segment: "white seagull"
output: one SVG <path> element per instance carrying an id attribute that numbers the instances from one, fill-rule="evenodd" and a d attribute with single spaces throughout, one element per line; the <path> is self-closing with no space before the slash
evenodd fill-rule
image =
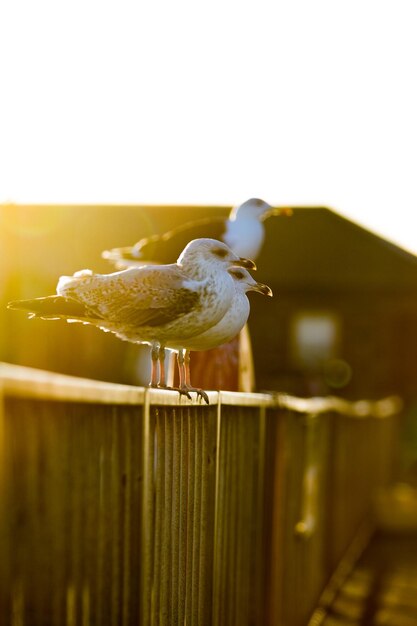
<path id="1" fill-rule="evenodd" d="M 95 274 L 88 270 L 83 270 L 70 277 L 65 275 L 58 280 L 57 295 L 11 302 L 7 307 L 29 311 L 32 317 L 47 319 L 64 319 L 94 325 L 103 330 L 111 332 L 121 339 L 135 343 L 151 344 L 152 366 L 151 386 L 166 386 L 162 361 L 165 346 L 181 337 L 184 341 L 203 333 L 221 320 L 230 308 L 236 293 L 234 280 L 227 270 L 236 266 L 256 270 L 254 262 L 237 256 L 222 242 L 206 238 L 192 241 L 186 246 L 175 264 L 136 267 L 109 274 Z M 179 386 L 178 391 L 187 395 L 190 390 L 209 400 L 202 390 Z M 158 381 L 158 360 L 161 375 Z"/>
<path id="2" fill-rule="evenodd" d="M 189 351 L 203 351 L 217 347 L 230 341 L 236 337 L 246 323 L 250 312 L 250 304 L 246 295 L 247 291 L 255 291 L 268 296 L 273 296 L 272 291 L 269 286 L 256 281 L 245 268 L 232 268 L 228 270 L 234 281 L 235 294 L 230 307 L 220 321 L 200 334 L 191 336 L 187 338 L 172 339 L 168 342 L 166 347 L 178 352 L 179 382 L 181 388 L 192 390 L 189 365 L 190 359 Z"/>
<path id="3" fill-rule="evenodd" d="M 242 204 L 233 208 L 228 217 L 210 217 L 188 222 L 173 229 L 161 235 L 156 235 L 142 239 L 132 246 L 112 249 L 102 253 L 103 257 L 117 264 L 118 268 L 137 266 L 150 263 L 157 263 L 164 264 L 173 262 L 178 256 L 180 252 L 190 240 L 201 237 L 208 237 L 222 241 L 239 256 L 256 259 L 264 241 L 265 233 L 263 221 L 272 215 L 290 215 L 292 211 L 288 208 L 275 208 L 263 200 L 256 198 L 251 198 Z"/>

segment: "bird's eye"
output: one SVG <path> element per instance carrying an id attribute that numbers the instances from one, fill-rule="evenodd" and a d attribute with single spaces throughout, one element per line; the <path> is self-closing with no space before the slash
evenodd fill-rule
<path id="1" fill-rule="evenodd" d="M 229 270 L 229 273 L 237 279 L 241 280 L 245 278 L 245 274 L 242 271 L 235 269 L 231 270 Z"/>
<path id="2" fill-rule="evenodd" d="M 220 258 L 225 258 L 227 255 L 228 254 L 226 250 L 222 248 L 217 248 L 212 251 L 214 255 Z"/>

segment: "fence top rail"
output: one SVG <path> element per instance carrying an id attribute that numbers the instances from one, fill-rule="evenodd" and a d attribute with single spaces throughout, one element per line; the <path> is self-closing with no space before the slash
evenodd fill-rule
<path id="1" fill-rule="evenodd" d="M 46 371 L 18 365 L 0 362 L 0 384 L 4 395 L 31 398 L 79 402 L 87 402 L 105 404 L 143 404 L 148 400 L 152 404 L 175 406 L 184 405 L 194 405 L 198 403 L 196 399 L 189 400 L 185 397 L 167 390 L 151 389 L 141 387 L 82 378 Z M 233 404 L 245 406 L 266 406 L 275 404 L 273 396 L 268 394 L 208 391 L 210 405 L 217 405 L 220 399 L 222 404 Z M 202 406 L 206 406 L 203 401 Z"/>
<path id="2" fill-rule="evenodd" d="M 402 409 L 403 403 L 400 397 L 396 396 L 391 396 L 375 401 L 368 400 L 348 401 L 342 398 L 333 396 L 323 397 L 301 398 L 277 393 L 275 397 L 277 405 L 283 408 L 296 412 L 305 414 L 316 415 L 329 412 L 356 418 L 363 418 L 368 417 L 383 418 L 398 414 Z"/>
<path id="3" fill-rule="evenodd" d="M 0 390 L 5 396 L 73 402 L 82 402 L 104 404 L 141 405 L 146 403 L 169 406 L 192 406 L 200 403 L 193 394 L 192 401 L 171 391 L 146 388 L 75 377 L 17 365 L 0 362 Z M 278 392 L 264 393 L 248 393 L 221 391 L 208 391 L 210 406 L 221 404 L 225 405 L 279 408 L 301 414 L 317 415 L 330 412 L 358 418 L 371 417 L 383 418 L 399 413 L 402 407 L 402 400 L 397 396 L 392 396 L 376 401 L 363 400 L 352 402 L 333 396 L 325 397 L 301 398 Z M 208 406 L 203 402 L 201 406 Z"/>
<path id="4" fill-rule="evenodd" d="M 19 397 L 79 402 L 129 404 L 143 404 L 145 395 L 143 388 L 75 377 L 13 364 L 0 363 L 0 379 L 4 395 Z"/>

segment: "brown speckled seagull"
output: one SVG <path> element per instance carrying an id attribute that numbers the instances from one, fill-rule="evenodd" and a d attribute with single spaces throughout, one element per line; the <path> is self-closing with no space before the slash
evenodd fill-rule
<path id="1" fill-rule="evenodd" d="M 201 237 L 209 237 L 223 242 L 238 255 L 255 259 L 261 249 L 265 235 L 264 221 L 274 215 L 290 215 L 292 211 L 287 207 L 275 208 L 260 198 L 252 198 L 233 208 L 227 217 L 221 217 L 213 216 L 184 223 L 169 231 L 142 239 L 132 246 L 111 249 L 103 252 L 102 256 L 116 264 L 118 268 L 137 266 L 152 263 L 159 263 L 164 264 L 173 262 L 177 257 L 188 241 Z"/>
<path id="2" fill-rule="evenodd" d="M 198 335 L 193 335 L 187 338 L 182 337 L 177 339 L 171 338 L 167 344 L 168 348 L 178 352 L 178 360 L 180 387 L 184 389 L 194 389 L 191 385 L 189 364 L 190 360 L 190 351 L 203 351 L 215 348 L 228 342 L 237 336 L 247 321 L 250 311 L 250 304 L 246 292 L 255 291 L 264 295 L 272 296 L 272 290 L 266 285 L 255 281 L 248 271 L 242 267 L 235 267 L 228 270 L 234 282 L 235 294 L 230 306 L 223 317 L 215 324 Z"/>
<path id="3" fill-rule="evenodd" d="M 135 343 L 146 343 L 151 345 L 152 367 L 151 386 L 165 386 L 164 370 L 162 364 L 164 349 L 171 339 L 181 337 L 185 340 L 202 333 L 219 322 L 230 307 L 235 295 L 235 282 L 227 270 L 235 266 L 256 269 L 254 261 L 238 257 L 224 243 L 211 239 L 199 239 L 191 241 L 185 248 L 175 264 L 137 267 L 109 274 L 95 274 L 88 270 L 83 270 L 71 276 L 62 276 L 58 282 L 56 295 L 8 303 L 9 308 L 27 310 L 34 317 L 45 319 L 63 319 L 94 325 L 103 330 L 111 332 L 121 339 Z M 186 386 L 183 380 L 178 390 L 187 395 L 189 391 L 195 391 L 208 402 L 207 396 L 201 390 Z M 158 361 L 161 374 L 158 381 Z"/>

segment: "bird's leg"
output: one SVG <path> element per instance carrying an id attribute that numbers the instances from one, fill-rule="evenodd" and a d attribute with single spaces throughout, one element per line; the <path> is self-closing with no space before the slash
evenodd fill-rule
<path id="1" fill-rule="evenodd" d="M 158 371 L 159 355 L 160 350 L 158 345 L 152 345 L 151 350 L 151 378 L 150 387 L 158 387 L 158 383 L 159 373 Z"/>
<path id="2" fill-rule="evenodd" d="M 165 369 L 165 346 L 155 347 L 154 345 L 151 352 L 152 362 L 152 376 L 150 386 L 153 387 L 161 388 L 178 391 L 181 395 L 186 395 L 191 401 L 191 397 L 185 385 L 180 383 L 180 387 L 171 387 L 166 384 Z M 178 357 L 178 365 L 180 376 L 180 381 L 184 381 L 184 374 L 183 355 Z M 158 376 L 158 371 L 159 373 L 159 379 Z"/>
<path id="3" fill-rule="evenodd" d="M 184 360 L 185 380 L 185 384 L 189 386 L 191 386 L 190 365 L 190 351 L 186 350 L 184 354 Z"/>
<path id="4" fill-rule="evenodd" d="M 199 388 L 196 388 L 191 385 L 190 372 L 190 352 L 191 351 L 187 350 L 182 351 L 183 373 L 183 378 L 181 378 L 181 371 L 180 374 L 180 387 L 188 391 L 195 391 L 198 397 L 203 398 L 207 404 L 209 404 L 209 400 L 208 396 L 205 391 Z"/>
<path id="5" fill-rule="evenodd" d="M 165 366 L 165 347 L 161 345 L 159 349 L 159 382 L 158 386 L 162 388 L 166 388 L 167 387 L 166 383 Z"/>
<path id="6" fill-rule="evenodd" d="M 179 387 L 181 388 L 184 384 L 184 351 L 180 349 L 177 354 L 177 363 L 179 379 Z"/>
<path id="7" fill-rule="evenodd" d="M 185 353 L 184 349 L 180 349 L 177 356 L 177 360 L 179 379 L 179 384 L 178 388 L 180 392 L 186 388 L 186 382 L 185 361 L 184 357 Z M 191 398 L 187 391 L 186 395 Z"/>

